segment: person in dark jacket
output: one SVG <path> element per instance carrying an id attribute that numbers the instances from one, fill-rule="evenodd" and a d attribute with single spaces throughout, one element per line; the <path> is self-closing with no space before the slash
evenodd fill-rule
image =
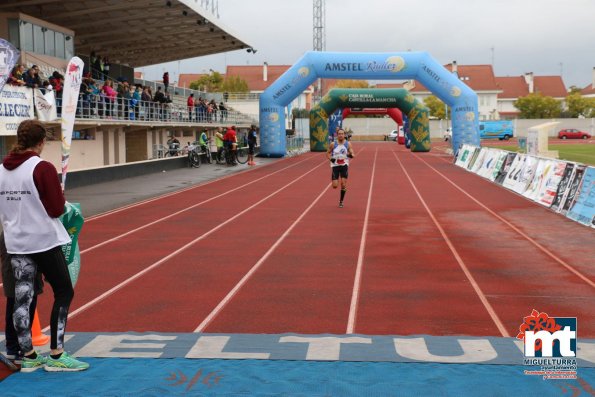
<path id="1" fill-rule="evenodd" d="M 32 88 L 41 88 L 42 84 L 41 80 L 39 76 L 39 68 L 37 65 L 33 65 L 23 76 L 23 80 L 24 80 L 26 86 Z"/>

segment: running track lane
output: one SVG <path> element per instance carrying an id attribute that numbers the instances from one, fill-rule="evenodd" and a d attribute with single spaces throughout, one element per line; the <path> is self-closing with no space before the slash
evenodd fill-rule
<path id="1" fill-rule="evenodd" d="M 447 164 L 444 162 L 441 163 L 444 164 L 450 167 L 449 169 L 451 170 L 454 169 L 458 171 L 462 171 L 461 170 L 457 170 L 457 167 L 455 167 L 449 164 Z M 348 198 L 347 201 L 349 201 L 349 198 L 351 194 L 352 196 L 353 190 L 350 190 L 348 194 Z M 517 324 L 521 321 L 515 319 L 515 327 L 519 325 Z M 155 329 L 156 327 L 154 326 L 158 324 L 156 321 L 150 329 Z M 480 179 L 480 178 L 474 175 L 467 175 L 473 178 Z M 372 145 L 363 145 L 361 146 L 365 146 L 368 148 L 372 147 Z M 130 296 L 126 298 L 129 299 L 136 299 L 132 296 Z M 94 329 L 96 330 L 100 330 L 105 328 L 99 327 L 97 328 Z M 363 155 L 361 158 L 358 158 L 358 161 L 364 159 Z M 326 178 L 328 178 L 328 167 L 326 173 Z M 108 311 L 110 310 L 110 307 L 106 307 L 108 308 L 104 308 Z M 77 294 L 79 290 L 80 291 L 79 287 L 77 285 Z M 69 329 L 71 329 L 71 327 L 72 321 L 70 325 L 69 323 Z M 405 318 L 402 320 L 406 321 L 409 319 Z M 441 303 L 437 303 L 435 302 L 433 303 L 438 305 Z M 391 171 L 394 173 L 394 167 Z M 581 227 L 579 225 L 575 225 L 579 228 Z M 429 322 L 433 321 L 430 319 L 428 319 Z M 408 157 L 412 156 L 410 155 L 412 154 L 408 153 L 409 156 Z M 527 314 L 523 312 L 523 316 Z M 485 323 L 489 325 L 489 321 Z M 112 305 L 111 310 L 113 310 L 113 306 Z M 350 185 L 353 186 L 351 183 L 350 181 Z M 332 200 L 336 202 L 336 197 L 335 200 Z M 101 315 L 99 315 L 97 316 L 101 317 Z M 496 187 L 499 189 L 502 189 L 500 188 Z M 364 271 L 365 273 L 365 269 L 364 267 Z M 358 332 L 362 332 L 360 331 L 358 330 Z M 406 169 L 409 169 L 409 165 L 408 168 Z M 337 195 L 337 192 L 333 192 L 336 193 Z M 361 233 L 361 230 L 360 232 L 357 233 Z M 435 171 L 434 174 L 436 174 Z M 511 193 L 507 192 L 508 193 L 510 194 Z M 256 240 L 257 239 L 253 240 L 256 241 Z M 224 315 L 224 313 L 221 314 Z M 555 315 L 560 315 L 558 314 L 557 314 Z M 395 333 L 393 332 L 392 332 L 390 333 Z M 437 157 L 436 159 L 438 160 Z M 366 192 L 367 194 L 367 189 Z M 174 309 L 173 310 L 177 310 L 175 309 Z M 370 152 L 369 150 L 368 152 Z M 411 167 L 413 167 L 412 165 Z M 351 177 L 350 179 L 352 179 Z M 521 200 L 523 200 L 522 198 Z M 86 263 L 85 261 L 84 263 Z M 155 288 L 154 286 L 153 288 Z M 169 309 L 171 310 L 173 309 Z M 435 179 L 435 176 L 434 177 Z M 328 182 L 328 179 L 327 180 Z M 144 277 L 143 278 L 144 280 Z M 104 311 L 105 313 L 105 310 Z M 522 316 L 521 317 L 522 319 Z M 215 322 L 216 324 L 216 321 Z M 584 325 L 584 322 L 583 323 Z"/>
<path id="2" fill-rule="evenodd" d="M 375 152 L 369 149 L 359 152 L 356 145 L 357 154 L 351 165 L 344 208 L 338 208 L 340 190 L 329 189 L 331 171 L 327 164 L 318 174 L 317 189 L 308 202 L 312 206 L 290 233 L 268 257 L 259 270 L 236 294 L 216 317 L 209 324 L 202 324 L 196 331 L 215 332 L 267 333 L 294 332 L 308 334 L 330 333 L 335 334 L 345 333 L 347 323 L 365 210 Z"/>
<path id="3" fill-rule="evenodd" d="M 416 155 L 403 157 L 402 162 L 407 169 L 417 169 L 419 177 L 416 181 L 416 185 L 457 249 L 509 332 L 514 336 L 524 316 L 528 315 L 533 308 L 558 317 L 578 317 L 581 324 L 581 335 L 586 338 L 595 336 L 595 324 L 592 320 L 595 313 L 595 289 L 590 284 L 567 269 L 505 223 L 483 207 L 446 179 L 439 176 L 433 166 L 444 167 L 445 163 L 435 157 Z M 552 222 L 552 217 L 557 217 L 557 223 L 564 224 L 567 220 L 542 208 L 526 199 L 470 173 L 463 175 L 459 173 L 460 177 L 475 178 L 475 184 L 469 184 L 465 192 L 472 196 L 482 194 L 491 196 L 492 200 L 503 202 L 509 201 L 508 206 L 493 210 L 496 214 L 507 212 L 506 208 L 514 208 L 513 214 L 517 214 L 521 208 L 527 217 L 545 218 Z M 592 243 L 583 248 L 591 252 L 591 267 L 595 257 L 595 248 Z M 542 229 L 538 225 L 528 233 L 535 235 L 542 233 Z M 575 225 L 579 235 L 585 228 Z M 559 238 L 566 238 L 558 232 Z"/>
<path id="4" fill-rule="evenodd" d="M 261 167 L 267 169 L 264 174 L 255 170 L 256 178 L 250 172 L 234 178 L 226 178 L 220 182 L 220 189 L 205 196 L 201 189 L 187 189 L 182 196 L 195 192 L 198 199 L 182 197 L 190 205 L 187 210 L 167 219 L 170 214 L 171 202 L 182 199 L 178 196 L 168 197 L 122 211 L 113 213 L 87 223 L 84 228 L 82 235 L 87 234 L 101 233 L 106 225 L 110 231 L 106 238 L 115 240 L 96 249 L 82 244 L 82 273 L 77 285 L 71 313 L 168 255 L 242 210 L 246 203 L 252 203 L 261 199 L 286 183 L 288 179 L 304 173 L 300 166 L 309 167 L 316 159 L 308 156 L 304 159 L 278 162 L 278 167 Z M 139 227 L 139 218 L 145 219 L 151 225 L 121 238 L 115 238 L 120 234 L 129 230 L 125 220 L 130 219 L 136 222 L 132 226 Z M 48 322 L 51 301 L 40 299 L 40 318 L 43 324 Z M 227 195 L 232 189 L 270 174 L 270 176 L 250 185 L 246 188 L 236 190 Z M 191 207 L 198 203 L 203 202 L 205 198 L 219 197 L 202 205 Z M 222 214 L 218 219 L 207 215 L 211 212 Z M 151 307 L 129 317 L 142 316 Z M 299 164 L 295 167 L 287 168 L 288 164 Z M 119 306 L 115 303 L 107 312 Z M 130 211 L 134 212 L 134 217 L 126 214 Z M 156 288 L 160 284 L 156 282 L 152 289 Z M 209 189 L 216 184 L 208 184 Z M 286 169 L 281 172 L 275 172 L 281 169 Z"/>
<path id="5" fill-rule="evenodd" d="M 176 223 L 167 228 L 170 238 L 145 251 L 152 252 L 166 244 L 168 240 L 175 240 L 178 247 L 189 243 L 189 248 L 169 258 L 154 254 L 150 260 L 143 259 L 138 262 L 148 264 L 165 260 L 152 270 L 95 304 L 91 310 L 82 312 L 69 321 L 69 329 L 80 331 L 99 329 L 113 331 L 158 329 L 167 332 L 191 332 L 216 304 L 256 261 L 258 256 L 272 244 L 271 240 L 281 233 L 293 212 L 299 213 L 301 205 L 291 205 L 304 201 L 287 187 L 294 185 L 302 186 L 299 190 L 306 192 L 312 181 L 319 178 L 310 176 L 324 165 L 319 156 L 316 162 L 304 163 L 302 167 L 279 175 L 274 182 L 269 179 L 265 186 L 257 186 L 204 205 L 175 218 Z M 126 237 L 123 245 L 118 247 L 118 241 L 110 245 L 113 251 L 122 253 L 127 244 L 145 234 L 156 234 L 157 227 Z M 170 236 L 186 222 L 190 222 L 180 235 Z M 257 226 L 259 219 L 271 219 L 265 227 Z M 132 253 L 130 260 L 136 261 L 137 253 Z M 253 205 L 254 207 L 242 215 L 243 210 Z M 264 215 L 257 214 L 260 210 L 265 211 Z"/>
<path id="6" fill-rule="evenodd" d="M 392 151 L 396 145 L 382 146 L 379 157 L 367 237 L 360 301 L 354 330 L 358 333 L 369 334 L 397 334 L 401 335 L 418 334 L 445 335 L 499 335 L 497 328 L 489 317 L 442 236 L 431 219 L 404 172 L 396 161 Z M 417 176 L 416 170 L 408 168 L 407 172 L 416 180 Z M 412 156 L 409 152 L 399 151 L 399 157 Z"/>

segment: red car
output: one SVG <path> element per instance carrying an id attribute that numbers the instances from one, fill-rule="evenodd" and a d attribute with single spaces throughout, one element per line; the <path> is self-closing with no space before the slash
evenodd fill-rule
<path id="1" fill-rule="evenodd" d="M 578 130 L 579 129 L 563 129 L 558 132 L 558 138 L 561 139 L 586 139 L 591 138 L 591 135 L 586 132 Z"/>

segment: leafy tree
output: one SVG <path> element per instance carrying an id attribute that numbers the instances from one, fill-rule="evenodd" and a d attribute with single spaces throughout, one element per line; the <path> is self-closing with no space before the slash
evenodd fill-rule
<path id="1" fill-rule="evenodd" d="M 569 89 L 569 94 L 578 93 L 580 93 L 582 91 L 581 88 L 578 87 L 574 85 L 572 85 Z"/>
<path id="2" fill-rule="evenodd" d="M 561 111 L 561 102 L 549 96 L 545 97 L 540 93 L 533 93 L 524 97 L 520 97 L 514 102 L 514 106 L 520 111 L 520 118 L 530 119 L 551 118 L 560 117 Z"/>
<path id="3" fill-rule="evenodd" d="M 445 119 L 446 114 L 445 105 L 440 99 L 433 95 L 424 98 L 424 103 L 426 107 L 430 110 L 430 116 L 441 120 Z"/>
<path id="4" fill-rule="evenodd" d="M 226 76 L 225 80 L 224 80 L 222 85 L 220 91 L 225 92 L 249 92 L 249 88 L 247 83 L 244 79 L 239 76 Z"/>
<path id="5" fill-rule="evenodd" d="M 571 92 L 566 98 L 566 102 L 568 109 L 567 113 L 569 117 L 573 118 L 582 117 L 590 118 L 595 116 L 595 98 L 586 98 L 581 95 L 579 91 L 570 90 Z"/>
<path id="6" fill-rule="evenodd" d="M 367 80 L 363 80 L 343 79 L 345 80 L 339 80 L 334 84 L 333 88 L 369 88 L 369 84 Z"/>
<path id="7" fill-rule="evenodd" d="M 220 88 L 223 82 L 223 76 L 218 72 L 212 72 L 208 75 L 204 75 L 200 78 L 189 85 L 190 88 L 196 90 L 200 90 L 208 92 L 220 92 Z"/>

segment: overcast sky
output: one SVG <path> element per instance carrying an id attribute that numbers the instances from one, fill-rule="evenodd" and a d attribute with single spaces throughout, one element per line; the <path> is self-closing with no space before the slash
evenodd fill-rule
<path id="1" fill-rule="evenodd" d="M 379 52 L 426 51 L 444 65 L 456 59 L 459 65 L 493 64 L 496 76 L 519 76 L 530 71 L 538 75 L 561 75 L 568 89 L 572 84 L 583 88 L 592 82 L 595 63 L 595 0 L 424 0 L 415 2 L 394 0 L 326 0 L 326 50 L 348 52 Z M 241 39 L 257 49 L 257 54 L 249 54 L 244 50 L 141 68 L 148 80 L 159 80 L 165 70 L 169 71 L 171 81 L 177 80 L 178 73 L 207 73 L 211 69 L 224 73 L 226 65 L 257 65 L 266 61 L 270 65 L 293 65 L 305 52 L 313 49 L 313 0 L 219 0 L 220 22 Z"/>

